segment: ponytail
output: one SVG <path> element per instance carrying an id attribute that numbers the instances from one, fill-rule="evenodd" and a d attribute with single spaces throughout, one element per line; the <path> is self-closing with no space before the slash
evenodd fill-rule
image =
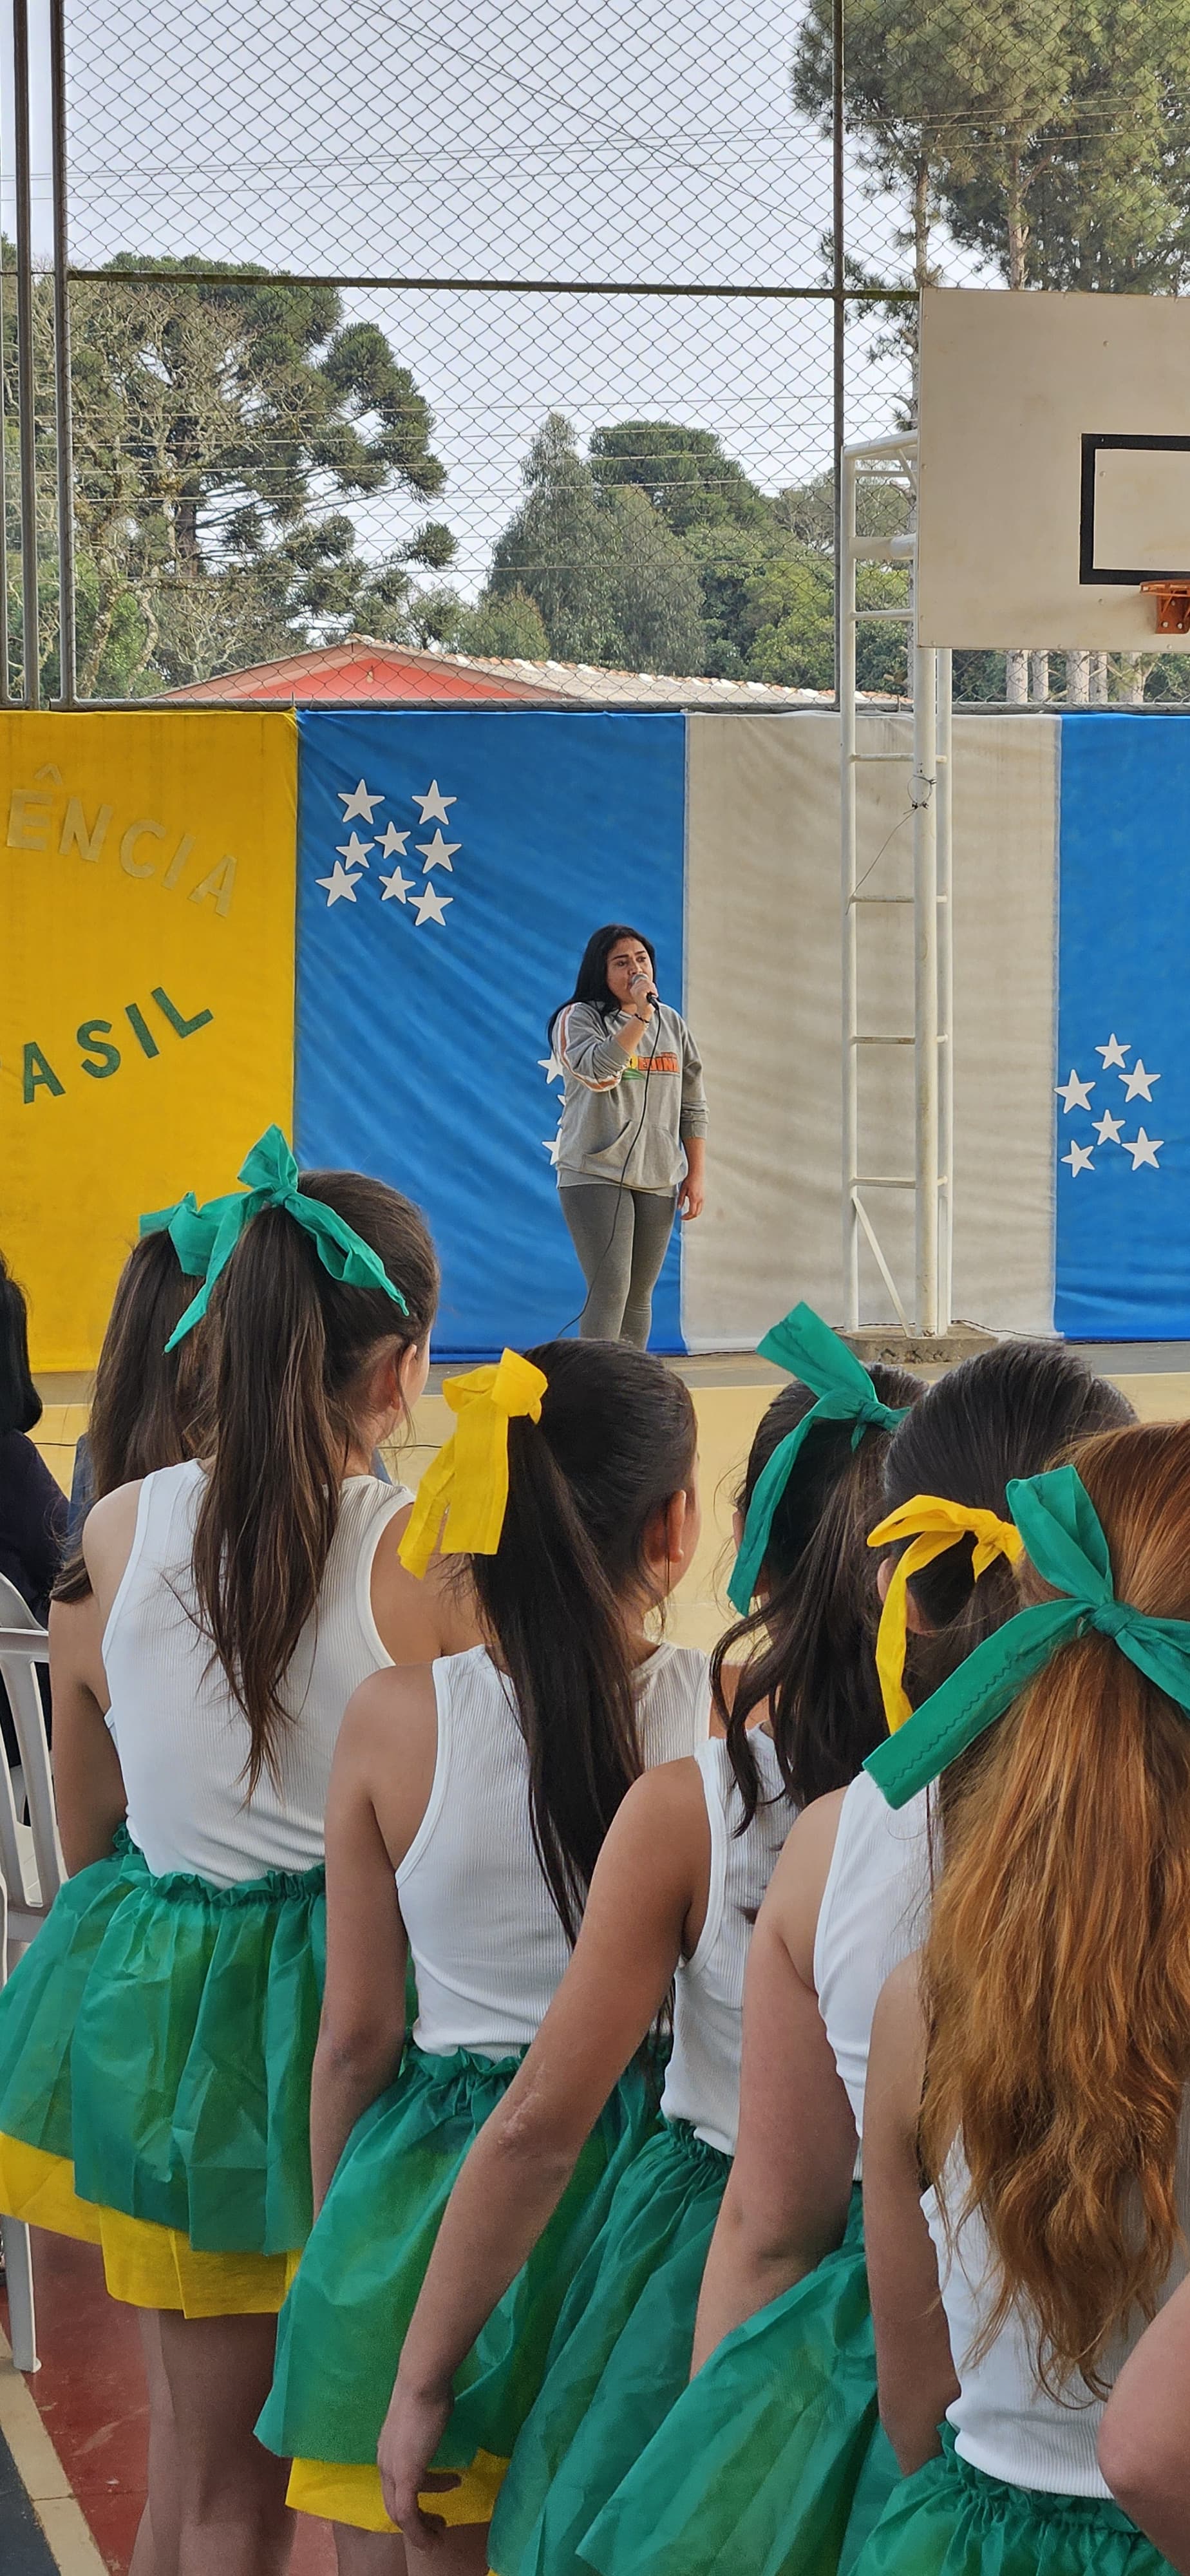
<path id="1" fill-rule="evenodd" d="M 314 1242 L 282 1208 L 264 1208 L 247 1226 L 212 1292 L 210 1395 L 215 1444 L 198 1511 L 193 1560 L 200 1615 L 249 1729 L 248 1793 L 276 1759 L 279 1731 L 291 1714 L 282 1697 L 283 1680 L 316 1606 L 338 1520 L 341 1484 L 355 1432 L 358 1379 L 382 1344 L 420 1345 L 429 1333 L 437 1297 L 437 1262 L 419 1211 L 396 1192 L 356 1173 L 303 1174 L 301 1191 L 332 1209 L 375 1251 L 406 1302 L 407 1316 L 381 1288 L 347 1286 L 327 1273 Z"/>
<path id="2" fill-rule="evenodd" d="M 766 1591 L 753 1609 L 724 1634 L 712 1653 L 712 1687 L 743 1809 L 738 1831 L 746 1831 L 760 1803 L 761 1783 L 749 1722 L 765 1703 L 785 1791 L 800 1806 L 848 1784 L 886 1731 L 873 1654 L 879 1606 L 865 1538 L 878 1512 L 890 1433 L 873 1425 L 855 1445 L 853 1420 L 823 1420 L 813 1426 L 773 1515 L 763 1562 Z M 816 1404 L 811 1389 L 797 1381 L 775 1397 L 756 1432 L 736 1507 L 743 1519 L 769 1459 Z M 911 1407 L 921 1392 L 920 1381 L 899 1370 L 875 1365 L 870 1373 L 877 1397 L 891 1408 Z M 724 1688 L 724 1669 L 747 1646 L 729 1711 Z"/>
<path id="3" fill-rule="evenodd" d="M 629 1630 L 649 1607 L 644 1538 L 652 1515 L 690 1482 L 697 1436 L 692 1401 L 683 1382 L 651 1355 L 613 1343 L 562 1341 L 524 1354 L 548 1379 L 539 1422 L 519 1417 L 508 1422 L 509 1497 L 497 1550 L 467 1559 L 484 1623 L 506 1672 L 528 1754 L 532 1837 L 556 1911 L 570 1941 L 575 1939 L 589 1882 L 607 1829 L 642 1765 Z"/>
<path id="4" fill-rule="evenodd" d="M 1133 2319 L 1154 2314 L 1182 2237 L 1176 2179 L 1190 2053 L 1190 1718 L 1106 1636 L 1091 1632 L 1064 1646 L 948 1774 L 941 1872 L 922 1966 L 929 2041 L 919 2143 L 951 2230 L 978 2208 L 990 2237 L 998 2295 L 976 2351 L 986 2351 L 1018 2304 L 1030 2315 L 1041 2383 L 1061 2397 L 1078 2374 L 1096 2395 L 1105 2394 L 1111 2345 Z M 1135 1426 L 1080 1448 L 1077 1467 L 1108 1541 L 1116 1598 L 1154 1621 L 1190 1617 L 1190 1430 L 1182 1424 Z M 960 2143 L 970 2183 L 960 2210 L 947 2206 L 949 2156 Z M 1026 1560 L 1017 1601 L 1054 1597 Z"/>

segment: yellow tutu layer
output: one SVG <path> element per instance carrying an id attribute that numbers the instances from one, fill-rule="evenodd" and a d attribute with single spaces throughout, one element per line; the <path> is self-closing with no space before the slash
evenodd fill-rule
<path id="1" fill-rule="evenodd" d="M 398 2530 L 385 2511 L 377 2466 L 347 2465 L 308 2459 L 294 2459 L 286 2499 L 293 2510 L 369 2531 L 391 2534 Z M 440 2492 L 423 2494 L 419 2500 L 425 2512 L 438 2516 L 447 2526 L 489 2524 L 508 2465 L 508 2461 L 479 2450 L 455 2486 Z"/>
<path id="2" fill-rule="evenodd" d="M 75 2193 L 73 2163 L 0 2133 L 0 2211 L 26 2223 L 102 2247 L 107 2290 L 116 2300 L 141 2308 L 179 2311 L 188 2317 L 240 2314 L 276 2314 L 281 2310 L 296 2257 L 196 2251 L 182 2233 L 80 2199 Z"/>

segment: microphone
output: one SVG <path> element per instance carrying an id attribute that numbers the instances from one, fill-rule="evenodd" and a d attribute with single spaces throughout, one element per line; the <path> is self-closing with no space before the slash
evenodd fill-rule
<path id="1" fill-rule="evenodd" d="M 634 977 L 631 988 L 634 998 L 638 1001 L 645 1000 L 655 1007 L 659 1006 L 659 996 L 651 979 L 643 975 Z"/>

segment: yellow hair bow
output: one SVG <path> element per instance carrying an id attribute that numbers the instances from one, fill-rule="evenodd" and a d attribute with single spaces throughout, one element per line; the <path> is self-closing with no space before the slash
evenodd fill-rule
<path id="1" fill-rule="evenodd" d="M 896 1733 L 912 1712 L 903 1685 L 907 1623 L 906 1587 L 911 1578 L 965 1535 L 974 1538 L 973 1577 L 976 1581 L 999 1556 L 1013 1564 L 1022 1552 L 1023 1542 L 1015 1525 L 989 1510 L 964 1505 L 938 1496 L 916 1496 L 885 1517 L 868 1536 L 868 1547 L 885 1547 L 906 1539 L 910 1541 L 894 1566 L 882 1610 L 876 1649 L 876 1663 L 890 1735 Z"/>
<path id="2" fill-rule="evenodd" d="M 508 1499 L 508 1425 L 511 1418 L 539 1419 L 548 1382 L 543 1372 L 519 1354 L 506 1348 L 498 1364 L 488 1364 L 444 1382 L 442 1395 L 458 1418 L 457 1427 L 422 1479 L 399 1552 L 402 1563 L 414 1576 L 423 1577 L 436 1545 L 444 1515 L 447 1521 L 441 1544 L 443 1554 L 494 1555 L 499 1545 Z"/>

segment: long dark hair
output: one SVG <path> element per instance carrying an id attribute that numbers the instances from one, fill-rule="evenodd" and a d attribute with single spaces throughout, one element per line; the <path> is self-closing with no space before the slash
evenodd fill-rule
<path id="1" fill-rule="evenodd" d="M 358 1381 L 370 1358 L 384 1342 L 420 1346 L 431 1329 L 438 1293 L 438 1263 L 421 1213 L 396 1191 L 356 1172 L 303 1173 L 300 1190 L 330 1207 L 376 1252 L 408 1304 L 407 1317 L 382 1289 L 348 1287 L 334 1280 L 321 1263 L 312 1240 L 283 1209 L 266 1209 L 248 1225 L 214 1289 L 208 1313 L 208 1386 L 214 1429 L 212 1457 L 197 1516 L 193 1566 L 201 1618 L 250 1730 L 248 1793 L 275 1756 L 279 1732 L 287 1717 L 280 1691 L 303 1629 L 314 1610 L 338 1520 L 341 1482 L 354 1433 Z"/>
<path id="2" fill-rule="evenodd" d="M 628 925 L 611 923 L 594 932 L 588 941 L 579 966 L 574 991 L 551 1015 L 547 1028 L 547 1042 L 552 1046 L 554 1029 L 561 1010 L 576 1002 L 589 1003 L 606 1016 L 618 1011 L 622 1007 L 607 982 L 607 961 L 612 950 L 620 940 L 636 940 L 648 952 L 652 973 L 656 976 L 656 956 L 654 944 L 647 936 Z"/>
<path id="3" fill-rule="evenodd" d="M 15 1431 L 29 1433 L 41 1419 L 43 1406 L 31 1375 L 28 1347 L 26 1301 L 23 1291 L 11 1275 L 4 1259 L 0 1254 L 0 1437 Z"/>
<path id="4" fill-rule="evenodd" d="M 920 1494 L 930 1494 L 1007 1516 L 1007 1483 L 1056 1465 L 1087 1437 L 1134 1422 L 1133 1408 L 1118 1390 L 1066 1350 L 1050 1343 L 1005 1343 L 959 1364 L 928 1389 L 891 1441 L 885 1467 L 885 1508 L 891 1510 Z M 974 1541 L 965 1535 L 912 1578 L 910 1588 L 932 1634 L 908 1636 L 905 1687 L 911 1703 L 918 1704 L 1020 1605 L 1011 1566 L 998 1556 L 976 1582 L 972 1572 Z"/>
<path id="5" fill-rule="evenodd" d="M 509 1676 L 528 1755 L 533 1839 L 555 1908 L 569 1939 L 575 1939 L 586 1890 L 604 1837 L 627 1790 L 642 1768 L 625 1614 L 627 1596 L 645 1587 L 643 1540 L 651 1515 L 691 1481 L 696 1443 L 694 1408 L 685 1383 L 653 1356 L 621 1343 L 561 1340 L 526 1353 L 549 1380 L 539 1423 L 517 1418 L 509 1425 L 509 1499 L 496 1554 L 467 1559 L 484 1624 Z"/>
<path id="6" fill-rule="evenodd" d="M 880 1517 L 883 1472 L 891 1435 L 871 1427 L 853 1449 L 853 1423 L 824 1422 L 810 1431 L 773 1518 L 764 1564 L 767 1596 L 720 1639 L 710 1665 L 715 1705 L 726 1727 L 727 1750 L 743 1804 L 740 1833 L 753 1821 L 762 1785 L 747 1722 L 766 1699 L 777 1758 L 787 1792 L 800 1806 L 849 1783 L 886 1731 L 873 1653 L 879 1606 L 867 1533 Z M 745 1517 L 759 1477 L 778 1446 L 810 1410 L 816 1398 L 797 1381 L 773 1399 L 755 1434 L 735 1508 Z M 923 1391 L 920 1379 L 878 1364 L 870 1371 L 879 1398 L 890 1407 L 911 1406 Z M 750 1645 L 729 1712 L 723 1689 L 723 1668 L 743 1645 Z"/>
<path id="7" fill-rule="evenodd" d="M 196 1281 L 182 1272 L 170 1235 L 163 1231 L 140 1238 L 130 1253 L 119 1278 L 98 1361 L 87 1427 L 88 1488 L 86 1508 L 120 1486 L 194 1454 L 197 1420 L 201 1406 L 204 1330 L 201 1325 L 168 1355 L 165 1346 L 195 1292 Z M 91 1595 L 90 1579 L 76 1533 L 75 1552 L 58 1577 L 53 1598 L 76 1604 Z"/>
<path id="8" fill-rule="evenodd" d="M 88 1424 L 92 1492 L 96 1500 L 123 1484 L 181 1460 L 192 1453 L 192 1435 L 200 1401 L 203 1334 L 201 1326 L 167 1356 L 165 1345 L 195 1292 L 196 1281 L 184 1275 L 167 1232 L 143 1236 L 130 1253 L 119 1280 L 98 1361 Z"/>

